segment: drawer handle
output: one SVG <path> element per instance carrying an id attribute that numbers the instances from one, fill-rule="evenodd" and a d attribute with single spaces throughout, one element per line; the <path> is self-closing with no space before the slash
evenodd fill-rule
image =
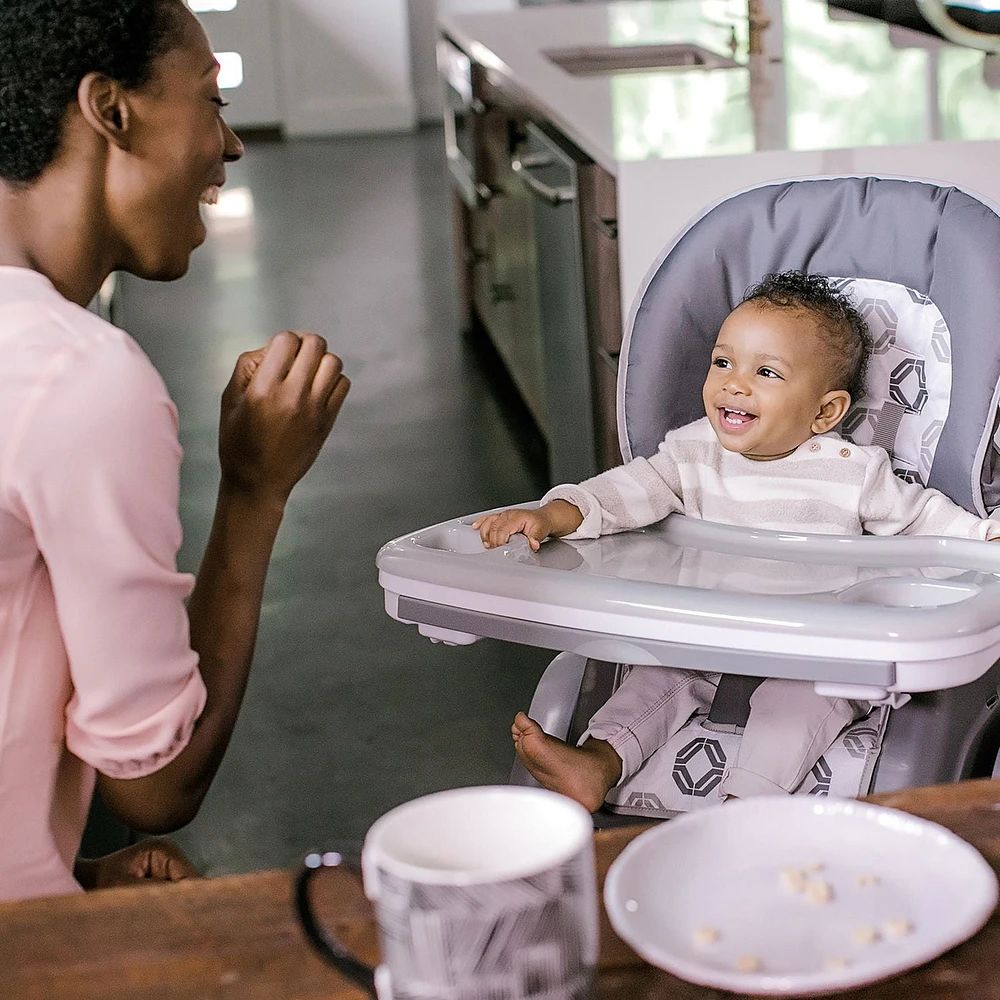
<path id="1" fill-rule="evenodd" d="M 531 192 L 543 201 L 554 206 L 574 201 L 576 197 L 576 190 L 571 186 L 553 187 L 542 182 L 531 174 L 530 169 L 552 165 L 553 161 L 550 157 L 544 154 L 530 154 L 525 156 L 517 155 L 512 156 L 510 164 L 511 169 L 521 180 Z"/>
<path id="2" fill-rule="evenodd" d="M 614 220 L 606 220 L 597 218 L 593 220 L 596 227 L 606 238 L 613 240 L 617 240 L 618 236 L 618 223 Z"/>

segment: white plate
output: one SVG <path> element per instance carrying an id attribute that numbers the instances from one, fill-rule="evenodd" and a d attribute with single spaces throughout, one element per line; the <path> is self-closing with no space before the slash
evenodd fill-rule
<path id="1" fill-rule="evenodd" d="M 802 797 L 764 797 L 734 802 L 672 820 L 636 838 L 611 866 L 604 890 L 607 912 L 617 933 L 645 960 L 693 983 L 749 994 L 820 995 L 872 982 L 925 963 L 968 938 L 986 923 L 998 902 L 997 878 L 977 850 L 944 828 L 902 812 L 851 800 Z M 827 881 L 834 897 L 827 903 L 816 903 L 782 885 L 782 871 L 824 865 L 806 877 Z M 700 927 L 717 929 L 719 939 L 709 946 L 695 941 Z M 880 939 L 868 945 L 857 942 L 854 934 L 865 927 L 877 930 Z M 737 962 L 745 955 L 760 961 L 758 972 L 738 972 Z M 894 937 L 887 921 L 909 920 L 912 931 Z M 831 958 L 847 961 L 843 968 L 826 967 Z M 876 884 L 859 884 L 859 877 L 876 875 Z"/>

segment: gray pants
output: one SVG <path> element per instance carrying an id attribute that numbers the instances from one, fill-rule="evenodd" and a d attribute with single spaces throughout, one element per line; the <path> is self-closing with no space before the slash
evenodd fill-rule
<path id="1" fill-rule="evenodd" d="M 721 786 L 722 793 L 739 797 L 793 792 L 844 728 L 870 711 L 869 703 L 817 696 L 811 682 L 767 678 L 750 697 L 751 710 L 735 764 L 728 771 Z M 622 759 L 622 782 L 633 775 L 653 753 L 668 742 L 696 712 L 708 712 L 721 675 L 663 667 L 633 666 L 616 692 L 593 717 L 579 744 L 590 738 L 607 740 Z"/>

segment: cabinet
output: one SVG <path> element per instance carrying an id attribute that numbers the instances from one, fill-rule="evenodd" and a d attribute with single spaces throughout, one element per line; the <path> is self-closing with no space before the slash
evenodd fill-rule
<path id="1" fill-rule="evenodd" d="M 577 148 L 502 75 L 468 60 L 472 114 L 451 115 L 445 126 L 451 146 L 467 148 L 470 175 L 456 178 L 455 229 L 464 320 L 469 329 L 483 331 L 493 343 L 546 443 L 552 481 L 577 481 L 620 462 L 616 416 L 617 363 L 622 337 L 615 178 Z"/>
<path id="2" fill-rule="evenodd" d="M 618 246 L 617 196 L 615 179 L 597 164 L 590 164 L 580 174 L 580 192 L 584 277 L 586 290 L 588 341 L 595 414 L 594 424 L 595 450 L 598 467 L 603 471 L 621 463 L 617 424 L 617 391 L 618 361 L 623 339 Z"/>
<path id="3" fill-rule="evenodd" d="M 511 170 L 511 149 L 518 141 L 525 125 L 500 109 L 486 105 L 480 120 L 482 177 L 489 193 L 471 214 L 469 229 L 471 244 L 471 310 L 493 342 L 541 432 L 548 438 L 550 427 L 544 371 L 543 346 L 538 297 L 537 266 L 531 196 Z"/>

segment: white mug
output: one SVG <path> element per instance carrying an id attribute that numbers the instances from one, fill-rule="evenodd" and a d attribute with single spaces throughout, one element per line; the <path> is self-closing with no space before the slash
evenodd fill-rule
<path id="1" fill-rule="evenodd" d="M 363 885 L 375 908 L 383 964 L 374 972 L 355 960 L 319 928 L 308 902 L 308 881 L 316 869 L 341 862 L 340 855 L 310 855 L 299 879 L 297 898 L 300 916 L 311 941 L 332 964 L 385 1000 L 584 1000 L 591 995 L 598 948 L 598 906 L 591 817 L 582 806 L 563 796 L 537 788 L 500 786 L 462 788 L 429 795 L 399 806 L 377 820 L 366 836 L 362 856 Z"/>

